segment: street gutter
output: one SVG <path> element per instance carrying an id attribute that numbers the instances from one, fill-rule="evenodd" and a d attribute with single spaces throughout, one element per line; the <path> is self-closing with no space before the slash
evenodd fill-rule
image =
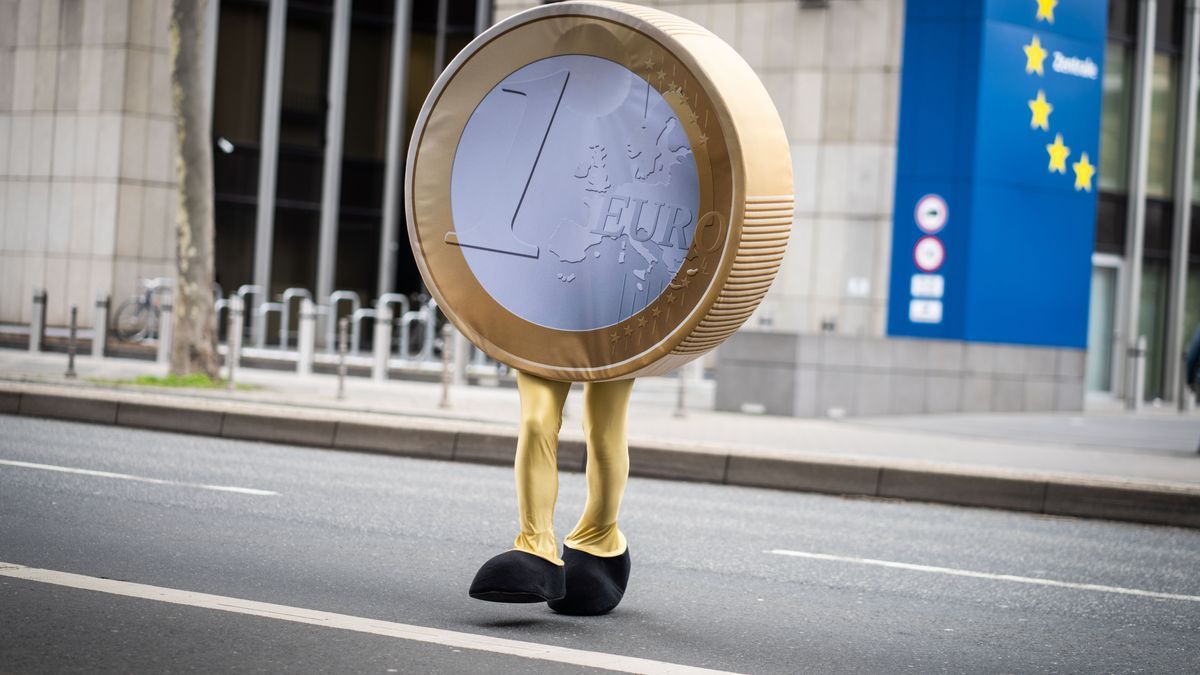
<path id="1" fill-rule="evenodd" d="M 630 445 L 630 472 L 633 476 L 861 497 L 910 500 L 1066 516 L 1200 528 L 1200 487 L 1161 482 L 1101 480 L 1068 475 L 994 470 L 948 464 L 835 458 L 814 454 L 773 452 L 634 440 Z M 517 429 L 492 423 L 338 410 L 324 408 L 78 386 L 0 382 L 0 413 L 331 449 L 494 465 L 512 465 Z M 586 447 L 580 436 L 565 433 L 559 444 L 559 469 L 582 472 L 586 461 Z"/>

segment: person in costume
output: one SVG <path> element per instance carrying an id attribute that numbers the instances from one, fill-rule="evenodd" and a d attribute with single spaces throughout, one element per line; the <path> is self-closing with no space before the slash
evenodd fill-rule
<path id="1" fill-rule="evenodd" d="M 517 370 L 521 414 L 515 460 L 519 525 L 513 547 L 483 563 L 468 592 L 481 601 L 548 604 L 556 612 L 575 615 L 605 615 L 623 601 L 632 559 L 617 521 L 629 470 L 626 419 L 634 377 L 666 374 L 716 347 L 750 317 L 775 276 L 787 243 L 794 208 L 791 161 L 783 125 L 764 86 L 733 49 L 702 27 L 659 10 L 619 3 L 582 1 L 541 5 L 507 18 L 471 41 L 438 78 L 418 115 L 409 147 L 404 191 L 409 241 L 423 280 L 447 317 L 479 350 Z M 584 382 L 587 498 L 583 514 L 559 547 L 552 522 L 558 493 L 557 450 L 563 407 L 573 381 Z"/>
<path id="2" fill-rule="evenodd" d="M 588 491 L 584 513 L 564 543 L 560 557 L 552 524 L 558 489 L 557 443 L 562 421 L 562 412 L 571 384 L 517 372 L 521 409 L 515 464 L 520 529 L 512 549 L 490 559 L 479 569 L 470 588 L 471 597 L 494 602 L 546 602 L 557 612 L 575 615 L 599 615 L 613 610 L 623 597 L 631 567 L 628 543 L 618 527 L 617 518 L 628 475 L 629 464 L 626 425 L 628 407 L 634 379 L 585 383 L 583 424 L 587 448 L 586 476 Z"/>

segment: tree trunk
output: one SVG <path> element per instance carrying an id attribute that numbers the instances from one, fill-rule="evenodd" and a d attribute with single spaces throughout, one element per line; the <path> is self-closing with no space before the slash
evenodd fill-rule
<path id="1" fill-rule="evenodd" d="M 210 0 L 173 0 L 170 30 L 172 66 L 172 95 L 176 119 L 177 141 L 176 171 L 178 184 L 176 217 L 177 237 L 177 277 L 173 295 L 174 315 L 170 373 L 181 376 L 200 372 L 215 380 L 219 375 L 216 322 L 214 307 L 214 244 L 212 155 L 210 137 L 210 116 L 206 94 L 207 85 L 203 41 L 205 6 Z"/>

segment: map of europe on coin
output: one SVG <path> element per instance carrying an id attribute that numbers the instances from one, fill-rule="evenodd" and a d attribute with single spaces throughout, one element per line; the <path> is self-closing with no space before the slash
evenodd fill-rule
<path id="1" fill-rule="evenodd" d="M 557 330 L 586 331 L 613 325 L 641 311 L 664 291 L 685 260 L 695 232 L 700 194 L 696 164 L 685 132 L 663 95 L 641 77 L 615 62 L 593 56 L 570 54 L 546 58 L 517 69 L 492 89 L 473 112 L 459 140 L 453 162 L 450 191 L 454 230 L 446 238 L 446 245 L 459 245 L 470 269 L 484 289 L 505 309 L 529 322 Z"/>

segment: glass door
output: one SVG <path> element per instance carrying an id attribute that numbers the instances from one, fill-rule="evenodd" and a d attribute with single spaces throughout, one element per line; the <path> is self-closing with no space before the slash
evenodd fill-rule
<path id="1" fill-rule="evenodd" d="M 1097 256 L 1093 259 L 1088 332 L 1086 384 L 1088 391 L 1112 392 L 1114 387 L 1113 377 L 1116 354 L 1117 303 L 1119 295 L 1120 259 Z"/>

